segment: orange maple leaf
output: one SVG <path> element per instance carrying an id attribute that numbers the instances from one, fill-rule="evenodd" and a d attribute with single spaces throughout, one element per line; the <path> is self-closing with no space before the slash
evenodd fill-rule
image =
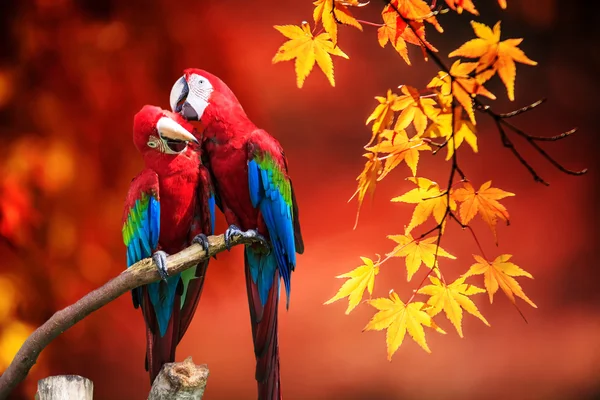
<path id="1" fill-rule="evenodd" d="M 410 21 L 420 21 L 425 20 L 434 26 L 438 32 L 442 33 L 443 29 L 433 14 L 428 4 L 423 0 L 394 0 L 390 3 L 396 5 L 403 17 Z"/>
<path id="2" fill-rule="evenodd" d="M 347 7 L 348 5 L 361 7 L 368 3 L 348 2 L 340 0 L 318 0 L 313 3 L 315 7 L 313 14 L 313 17 L 316 24 L 322 21 L 323 27 L 330 36 L 334 47 L 337 43 L 337 30 L 338 21 L 343 24 L 353 26 L 362 31 L 362 27 L 358 21 L 354 18 Z"/>
<path id="3" fill-rule="evenodd" d="M 388 4 L 383 10 L 381 15 L 384 23 L 378 30 L 378 40 L 381 47 L 384 47 L 389 41 L 395 49 L 402 57 L 408 65 L 411 65 L 408 54 L 407 42 L 418 46 L 422 47 L 422 42 L 431 50 L 437 52 L 437 49 L 428 42 L 425 37 L 425 29 L 422 21 L 410 18 L 405 16 L 405 18 L 409 19 L 410 27 L 408 26 L 407 21 L 400 16 L 393 7 Z M 423 48 L 424 59 L 428 59 L 426 53 Z"/>
<path id="4" fill-rule="evenodd" d="M 495 95 L 487 90 L 479 80 L 469 75 L 476 69 L 479 64 L 475 63 L 462 63 L 458 60 L 450 67 L 450 74 L 440 71 L 437 76 L 432 79 L 427 86 L 429 88 L 438 88 L 443 104 L 451 104 L 451 98 L 447 97 L 453 95 L 463 107 L 469 116 L 474 126 L 476 124 L 473 106 L 473 96 L 478 95 L 482 95 L 494 100 L 496 99 Z"/>
<path id="5" fill-rule="evenodd" d="M 464 182 L 463 187 L 453 191 L 452 198 L 458 202 L 461 202 L 460 209 L 460 217 L 463 224 L 468 224 L 478 212 L 482 218 L 490 227 L 497 242 L 496 226 L 498 217 L 509 224 L 509 215 L 505 207 L 497 201 L 506 197 L 513 196 L 516 194 L 491 187 L 491 180 L 481 185 L 478 191 L 474 189 L 470 182 Z"/>
<path id="6" fill-rule="evenodd" d="M 502 9 L 506 9 L 507 7 L 507 1 L 505 0 L 498 0 L 498 2 L 499 4 Z"/>
<path id="7" fill-rule="evenodd" d="M 323 33 L 313 38 L 309 23 L 303 22 L 301 27 L 293 25 L 273 26 L 289 40 L 282 45 L 272 60 L 272 63 L 291 60 L 295 58 L 295 70 L 297 77 L 297 84 L 300 89 L 306 78 L 314 67 L 315 61 L 324 73 L 333 87 L 335 84 L 333 66 L 331 55 L 336 55 L 348 59 L 348 56 L 338 47 L 333 45 L 328 33 Z"/>
<path id="8" fill-rule="evenodd" d="M 400 88 L 403 95 L 398 96 L 391 108 L 395 111 L 402 111 L 397 120 L 395 125 L 394 130 L 399 131 L 406 129 L 412 121 L 415 128 L 417 137 L 422 135 L 427 127 L 427 119 L 435 120 L 440 111 L 435 100 L 431 98 L 421 97 L 419 90 L 411 86 L 403 85 Z"/>
<path id="9" fill-rule="evenodd" d="M 382 168 L 382 163 L 376 155 L 372 153 L 367 153 L 362 155 L 368 159 L 362 172 L 356 179 L 359 183 L 356 191 L 349 200 L 350 201 L 356 196 L 358 195 L 358 209 L 354 229 L 355 229 L 358 223 L 360 209 L 362 205 L 364 198 L 367 193 L 373 194 L 377 180 Z"/>
<path id="10" fill-rule="evenodd" d="M 377 181 L 382 180 L 385 176 L 395 168 L 404 160 L 406 164 L 411 170 L 414 177 L 415 176 L 419 159 L 419 151 L 432 150 L 421 138 L 409 138 L 404 130 L 398 132 L 390 130 L 385 130 L 380 134 L 381 142 L 374 146 L 366 149 L 375 153 L 388 153 L 388 155 L 381 158 L 385 163 L 383 170 Z"/>
<path id="11" fill-rule="evenodd" d="M 484 274 L 484 283 L 490 299 L 491 304 L 493 301 L 493 296 L 500 287 L 512 303 L 516 305 L 516 301 L 514 296 L 520 297 L 533 307 L 538 307 L 527 297 L 518 283 L 513 277 L 520 276 L 524 276 L 533 279 L 533 276 L 513 263 L 507 261 L 513 256 L 508 254 L 504 254 L 499 256 L 491 263 L 480 256 L 474 255 L 476 262 L 462 277 Z"/>
<path id="12" fill-rule="evenodd" d="M 463 10 L 464 10 L 473 14 L 477 16 L 479 15 L 479 13 L 476 9 L 472 1 L 473 0 L 445 0 L 448 5 L 451 9 L 456 11 L 459 14 L 461 14 Z"/>
<path id="13" fill-rule="evenodd" d="M 516 70 L 515 61 L 525 64 L 532 65 L 536 65 L 538 63 L 528 58 L 522 50 L 517 47 L 524 39 L 506 39 L 500 43 L 500 21 L 496 23 L 493 29 L 484 24 L 473 21 L 470 21 L 475 33 L 479 37 L 465 43 L 459 48 L 450 53 L 449 57 L 460 56 L 470 58 L 480 58 L 476 72 L 486 71 L 490 69 L 497 72 L 506 87 L 508 96 L 511 101 L 514 100 L 514 84 L 516 76 Z M 494 75 L 488 73 L 487 77 Z"/>

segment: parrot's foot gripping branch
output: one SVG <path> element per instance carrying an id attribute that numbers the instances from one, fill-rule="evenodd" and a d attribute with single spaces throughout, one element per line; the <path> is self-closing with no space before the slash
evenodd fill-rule
<path id="1" fill-rule="evenodd" d="M 259 234 L 257 230 L 251 229 L 246 231 L 242 231 L 238 226 L 231 224 L 226 230 L 224 235 L 225 245 L 228 252 L 231 248 L 230 240 L 231 240 L 233 236 L 238 236 L 257 239 L 264 248 L 270 251 L 270 247 L 266 239 L 263 235 Z"/>
<path id="2" fill-rule="evenodd" d="M 164 251 L 160 250 L 158 250 L 152 255 L 152 259 L 154 262 L 162 279 L 165 280 L 168 278 L 167 263 L 167 256 L 168 256 Z"/>
<path id="3" fill-rule="evenodd" d="M 192 240 L 192 244 L 196 243 L 200 245 L 206 252 L 208 255 L 209 251 L 209 243 L 208 239 L 206 235 L 201 233 L 201 234 L 196 235 Z"/>

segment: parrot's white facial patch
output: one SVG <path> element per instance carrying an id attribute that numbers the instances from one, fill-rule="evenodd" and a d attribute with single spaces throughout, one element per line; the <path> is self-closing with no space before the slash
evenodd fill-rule
<path id="1" fill-rule="evenodd" d="M 200 120 L 205 110 L 209 104 L 209 99 L 214 89 L 212 85 L 207 78 L 197 74 L 193 74 L 188 78 L 187 83 L 189 92 L 186 101 L 194 110 L 198 116 L 198 120 Z"/>

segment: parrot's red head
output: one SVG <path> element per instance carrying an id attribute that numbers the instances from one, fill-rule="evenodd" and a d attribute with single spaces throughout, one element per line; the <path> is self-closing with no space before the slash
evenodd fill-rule
<path id="1" fill-rule="evenodd" d="M 198 144 L 197 140 L 191 132 L 193 129 L 190 124 L 179 115 L 155 106 L 146 105 L 134 116 L 133 139 L 134 143 L 137 148 L 144 156 L 149 155 L 177 155 L 183 153 L 187 148 L 187 143 L 191 141 Z"/>
<path id="2" fill-rule="evenodd" d="M 234 94 L 222 80 L 207 71 L 195 68 L 189 68 L 184 71 L 184 75 L 177 80 L 172 88 L 170 96 L 170 105 L 173 112 L 180 113 L 187 121 L 202 121 L 209 125 L 217 113 L 217 110 L 228 110 L 245 114 L 238 100 Z"/>

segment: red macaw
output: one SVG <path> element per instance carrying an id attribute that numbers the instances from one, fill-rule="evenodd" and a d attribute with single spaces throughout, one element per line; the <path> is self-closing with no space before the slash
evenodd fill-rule
<path id="1" fill-rule="evenodd" d="M 123 219 L 123 238 L 127 251 L 127 267 L 146 257 L 152 257 L 163 280 L 132 290 L 134 308 L 141 306 L 146 325 L 146 368 L 153 383 L 163 364 L 174 361 L 176 347 L 189 325 L 200 297 L 207 268 L 208 260 L 177 275 L 168 276 L 166 269 L 166 254 L 178 252 L 195 242 L 208 249 L 207 235 L 214 232 L 214 200 L 209 171 L 201 164 L 199 152 L 190 146 L 187 142 L 199 143 L 192 133 L 193 127 L 178 115 L 154 106 L 146 105 L 134 116 L 133 141 L 143 158 L 145 167 L 132 181 L 127 195 Z"/>
<path id="2" fill-rule="evenodd" d="M 280 143 L 265 131 L 256 127 L 248 118 L 233 92 L 218 77 L 199 69 L 187 69 L 171 90 L 170 103 L 173 111 L 181 113 L 188 121 L 200 121 L 204 128 L 202 144 L 215 187 L 217 204 L 224 214 L 229 225 L 225 233 L 226 243 L 234 235 L 248 235 L 267 238 L 270 251 L 259 245 L 246 246 L 244 260 L 256 361 L 255 378 L 258 384 L 258 399 L 281 399 L 277 326 L 277 316 L 280 276 L 285 286 L 288 307 L 290 298 L 291 274 L 296 264 L 296 253 L 303 254 L 304 248 L 298 216 L 298 208 L 284 153 Z"/>

